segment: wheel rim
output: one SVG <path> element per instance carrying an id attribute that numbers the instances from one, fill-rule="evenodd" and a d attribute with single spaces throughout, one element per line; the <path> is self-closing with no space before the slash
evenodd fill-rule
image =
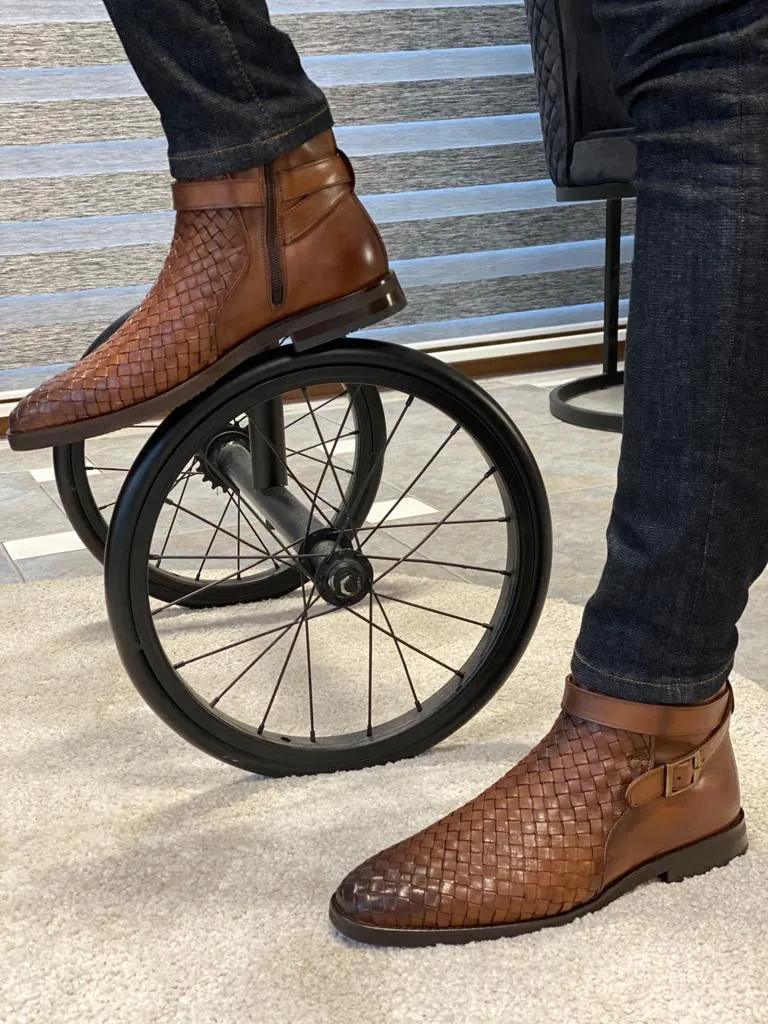
<path id="1" fill-rule="evenodd" d="M 434 732 L 455 729 L 456 707 L 468 704 L 467 690 L 490 697 L 522 651 L 540 606 L 546 574 L 547 523 L 542 530 L 540 482 L 519 464 L 520 440 L 498 414 L 480 416 L 472 403 L 489 403 L 479 390 L 464 383 L 460 395 L 445 395 L 428 380 L 379 365 L 294 369 L 281 379 L 260 384 L 248 399 L 267 400 L 284 391 L 347 379 L 358 384 L 386 386 L 387 438 L 382 460 L 387 510 L 350 532 L 353 556 L 366 559 L 375 581 L 352 606 L 334 607 L 298 545 L 273 553 L 300 567 L 300 584 L 292 598 L 271 604 L 272 620 L 260 626 L 246 608 L 208 619 L 202 648 L 189 640 L 195 624 L 173 603 L 151 605 L 140 569 L 142 557 L 149 557 L 162 515 L 164 490 L 179 473 L 205 425 L 178 443 L 130 497 L 142 503 L 132 516 L 130 587 L 133 628 L 140 640 L 145 668 L 177 709 L 200 730 L 226 744 L 235 740 L 244 751 L 271 745 L 273 758 L 344 764 L 343 753 L 386 748 L 429 722 Z M 482 559 L 461 559 L 444 533 L 469 528 Z M 400 672 L 400 702 L 405 692 L 411 705 L 396 714 L 396 702 L 377 693 L 378 678 Z M 419 448 L 417 461 L 388 477 L 387 459 L 396 458 L 395 441 Z M 340 663 L 318 672 L 315 658 L 319 648 L 332 664 L 333 638 L 316 639 L 321 628 L 341 636 Z M 365 711 L 359 728 L 351 728 L 344 700 Z M 410 630 L 421 618 L 421 641 L 401 635 L 404 609 Z M 326 702 L 336 703 L 333 728 L 319 706 L 321 691 Z M 286 723 L 302 704 L 306 728 L 293 729 Z M 503 558 L 488 541 L 492 533 L 503 532 Z M 427 454 L 425 424 L 441 439 Z M 219 407 L 217 418 L 230 422 L 233 401 Z M 460 591 L 470 587 L 473 605 L 462 609 Z M 351 623 L 357 628 L 357 655 L 350 657 Z M 243 681 L 262 680 L 246 697 Z M 300 656 L 306 665 L 300 690 L 298 665 Z M 437 602 L 424 599 L 430 588 L 441 595 Z M 466 480 L 469 455 L 475 456 L 471 478 Z M 213 681 L 213 661 L 225 670 Z M 357 572 L 351 556 L 344 571 Z M 236 660 L 250 645 L 249 658 Z M 470 583 L 481 574 L 483 585 Z M 296 699 L 284 699 L 289 688 Z M 406 394 L 396 394 L 405 381 Z M 342 616 L 347 628 L 338 632 Z"/>

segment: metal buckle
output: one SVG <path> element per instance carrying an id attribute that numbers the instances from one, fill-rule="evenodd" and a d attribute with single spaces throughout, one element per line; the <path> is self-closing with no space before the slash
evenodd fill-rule
<path id="1" fill-rule="evenodd" d="M 703 768 L 701 751 L 697 750 L 692 754 L 671 763 L 665 764 L 665 787 L 664 796 L 668 797 L 685 791 L 697 784 L 701 776 Z M 690 782 L 682 787 L 676 788 L 674 781 L 674 774 L 676 770 L 685 766 L 690 764 L 692 772 L 692 778 Z"/>

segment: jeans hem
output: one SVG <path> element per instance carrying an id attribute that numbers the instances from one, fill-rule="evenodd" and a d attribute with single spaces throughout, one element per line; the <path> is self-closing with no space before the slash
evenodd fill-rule
<path id="1" fill-rule="evenodd" d="M 329 107 L 326 105 L 294 125 L 268 137 L 237 144 L 192 152 L 174 153 L 169 147 L 169 161 L 171 173 L 177 180 L 191 180 L 222 175 L 269 163 L 304 144 L 316 136 L 333 127 L 333 118 Z"/>
<path id="2" fill-rule="evenodd" d="M 728 680 L 733 665 L 733 661 L 718 671 L 696 679 L 676 677 L 647 680 L 626 677 L 603 670 L 586 660 L 577 649 L 573 654 L 571 669 L 575 681 L 582 687 L 608 696 L 640 703 L 676 705 L 701 703 L 713 697 Z"/>

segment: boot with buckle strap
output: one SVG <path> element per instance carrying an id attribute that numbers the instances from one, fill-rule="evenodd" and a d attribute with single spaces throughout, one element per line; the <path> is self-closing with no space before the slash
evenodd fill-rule
<path id="1" fill-rule="evenodd" d="M 707 703 L 687 706 L 647 705 L 616 699 L 583 689 L 568 678 L 560 714 L 549 734 L 509 773 L 474 800 L 423 831 L 366 861 L 344 880 L 331 900 L 330 917 L 337 930 L 360 942 L 396 946 L 423 946 L 512 936 L 568 922 L 599 909 L 647 879 L 677 881 L 724 865 L 747 850 L 747 836 L 729 730 L 734 698 L 729 684 Z"/>
<path id="2" fill-rule="evenodd" d="M 405 300 L 377 230 L 355 193 L 353 169 L 329 130 L 269 165 L 214 179 L 173 183 L 176 224 L 170 252 L 158 278 L 143 302 L 106 344 L 29 394 L 11 413 L 8 436 L 11 448 L 22 450 L 76 442 L 162 414 L 195 396 L 242 362 L 290 337 L 298 349 L 320 344 L 371 325 L 403 309 Z"/>

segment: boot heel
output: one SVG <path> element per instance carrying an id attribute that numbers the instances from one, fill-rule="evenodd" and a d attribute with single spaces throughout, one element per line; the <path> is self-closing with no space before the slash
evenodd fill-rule
<path id="1" fill-rule="evenodd" d="M 737 821 L 725 831 L 691 845 L 664 858 L 665 870 L 657 877 L 666 882 L 678 882 L 690 877 L 703 874 L 714 868 L 724 866 L 747 851 L 748 843 L 744 814 L 742 810 Z"/>
<path id="2" fill-rule="evenodd" d="M 389 317 L 406 307 L 406 299 L 395 274 L 390 272 L 377 285 L 310 311 L 301 318 L 300 325 L 290 333 L 295 348 L 299 351 L 304 351 L 340 338 L 354 331 L 361 330 Z"/>

